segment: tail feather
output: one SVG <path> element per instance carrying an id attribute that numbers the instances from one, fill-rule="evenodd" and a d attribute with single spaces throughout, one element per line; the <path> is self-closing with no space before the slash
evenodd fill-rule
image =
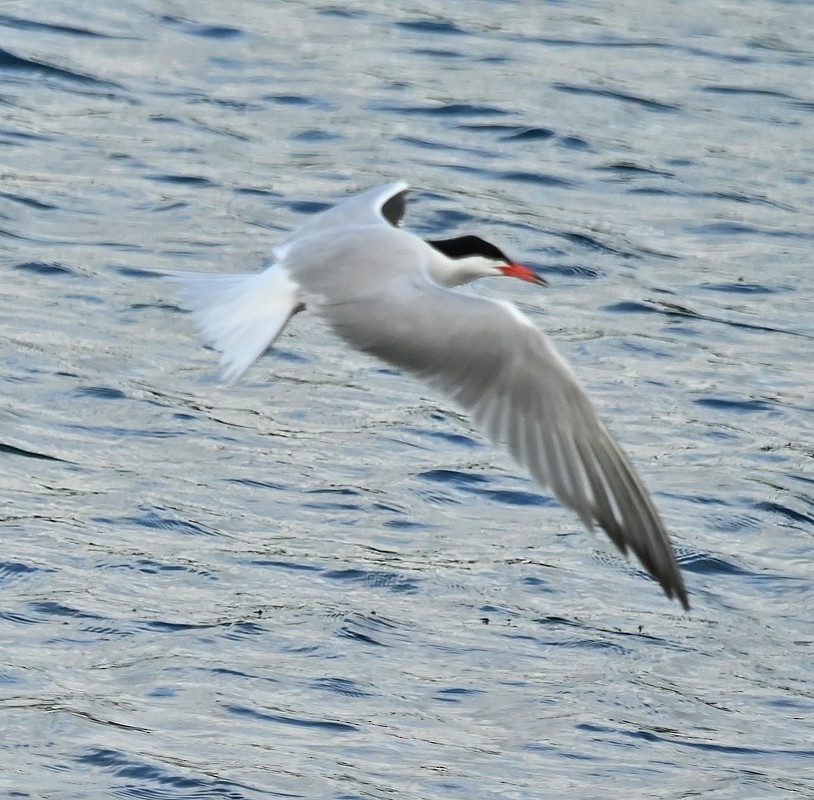
<path id="1" fill-rule="evenodd" d="M 290 318 L 300 307 L 298 288 L 281 266 L 275 264 L 262 272 L 254 274 L 221 274 L 174 272 L 168 273 L 167 277 L 180 284 L 179 295 L 184 305 L 191 311 L 196 322 L 208 343 L 221 353 L 222 376 L 231 386 L 273 344 Z"/>

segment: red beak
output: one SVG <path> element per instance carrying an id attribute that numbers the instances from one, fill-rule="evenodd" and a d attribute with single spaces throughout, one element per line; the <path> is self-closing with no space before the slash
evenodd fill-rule
<path id="1" fill-rule="evenodd" d="M 534 271 L 528 267 L 511 261 L 508 265 L 500 267 L 500 271 L 507 276 L 517 278 L 521 280 L 539 285 L 547 286 L 548 282 Z"/>

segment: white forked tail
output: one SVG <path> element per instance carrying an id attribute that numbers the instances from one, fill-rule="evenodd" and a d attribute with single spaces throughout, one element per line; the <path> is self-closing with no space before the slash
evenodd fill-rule
<path id="1" fill-rule="evenodd" d="M 252 274 L 222 274 L 171 272 L 167 276 L 181 285 L 179 293 L 183 303 L 192 313 L 206 340 L 221 354 L 222 378 L 230 384 L 234 383 L 274 342 L 300 304 L 298 289 L 281 266 L 274 264 L 263 272 Z"/>

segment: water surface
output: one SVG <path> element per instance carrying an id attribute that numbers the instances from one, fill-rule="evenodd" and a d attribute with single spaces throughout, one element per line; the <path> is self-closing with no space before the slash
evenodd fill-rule
<path id="1" fill-rule="evenodd" d="M 3 247 L 0 449 L 3 495 L 0 791 L 5 797 L 302 798 L 773 798 L 812 796 L 814 455 L 812 245 L 814 10 L 804 2 L 704 3 L 350 2 L 139 2 L 106 7 L 45 1 L 5 4 L 0 19 L 0 237 Z M 232 390 L 218 383 L 216 355 L 202 347 L 160 270 L 256 270 L 277 238 L 347 194 L 400 177 L 415 186 L 406 223 L 423 235 L 478 232 L 548 276 L 550 289 L 493 281 L 475 290 L 516 302 L 570 359 L 648 483 L 674 537 L 694 604 L 689 616 L 492 448 L 451 405 L 410 379 L 340 345 L 314 317 L 298 316 L 272 352 Z"/>

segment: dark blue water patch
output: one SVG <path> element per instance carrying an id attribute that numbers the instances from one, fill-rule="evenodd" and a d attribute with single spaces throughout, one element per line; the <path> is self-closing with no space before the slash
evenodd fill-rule
<path id="1" fill-rule="evenodd" d="M 421 496 L 427 503 L 439 505 L 460 505 L 462 501 L 447 493 L 431 492 L 421 492 Z"/>
<path id="2" fill-rule="evenodd" d="M 7 137 L 1 142 L 5 146 L 21 146 L 29 144 L 31 142 L 50 142 L 54 137 L 17 130 L 5 128 L 0 128 L 0 136 Z M 9 104 L 3 101 L 2 97 L 0 97 L 0 106 Z"/>
<path id="3" fill-rule="evenodd" d="M 504 505 L 527 507 L 550 507 L 558 505 L 552 498 L 533 492 L 514 490 L 483 490 L 477 492 L 489 499 Z"/>
<path id="4" fill-rule="evenodd" d="M 248 673 L 237 669 L 220 667 L 214 667 L 204 671 L 216 675 L 220 675 L 242 679 L 258 679 L 258 675 Z M 264 679 L 272 683 L 276 683 L 279 681 L 269 678 Z"/>
<path id="5" fill-rule="evenodd" d="M 90 625 L 82 625 L 82 632 L 93 635 L 97 642 L 100 636 L 105 639 L 109 639 L 115 637 L 128 638 L 133 636 L 133 630 L 129 628 L 116 627 L 110 624 L 100 625 Z"/>
<path id="6" fill-rule="evenodd" d="M 232 622 L 227 625 L 224 638 L 232 640 L 241 640 L 250 637 L 255 637 L 260 636 L 266 633 L 265 628 L 252 621 L 241 621 L 237 622 Z"/>
<path id="7" fill-rule="evenodd" d="M 138 622 L 138 627 L 142 630 L 160 633 L 182 633 L 192 631 L 205 631 L 225 626 L 223 623 L 201 623 L 175 622 L 164 620 L 143 620 Z"/>
<path id="8" fill-rule="evenodd" d="M 514 130 L 511 130 L 511 126 L 504 126 L 511 131 L 500 137 L 500 141 L 530 141 L 534 142 L 545 141 L 553 138 L 557 135 L 553 130 L 541 127 L 527 127 Z"/>
<path id="9" fill-rule="evenodd" d="M 280 94 L 278 95 L 265 95 L 262 99 L 266 101 L 288 106 L 298 105 L 305 106 L 312 105 L 313 101 L 311 97 L 303 95 Z"/>
<path id="10" fill-rule="evenodd" d="M 125 516 L 116 518 L 104 517 L 94 517 L 91 521 L 114 528 L 120 525 L 134 525 L 154 530 L 170 531 L 187 535 L 202 535 L 207 536 L 216 535 L 216 532 L 201 525 L 172 515 L 163 508 L 144 508 L 141 513 L 135 516 Z"/>
<path id="11" fill-rule="evenodd" d="M 324 566 L 291 561 L 284 561 L 272 559 L 254 559 L 246 562 L 254 566 L 269 567 L 297 571 L 320 572 L 324 570 Z"/>
<path id="12" fill-rule="evenodd" d="M 789 100 L 795 99 L 790 95 L 776 90 L 762 89 L 754 87 L 745 87 L 726 85 L 707 85 L 698 87 L 702 92 L 723 95 L 754 96 L 761 97 L 774 97 Z"/>
<path id="13" fill-rule="evenodd" d="M 14 624 L 21 625 L 27 625 L 39 623 L 41 621 L 32 616 L 28 616 L 17 612 L 9 612 L 0 610 L 0 620 Z"/>
<path id="14" fill-rule="evenodd" d="M 738 534 L 757 527 L 761 524 L 759 518 L 746 514 L 721 512 L 706 514 L 705 517 L 710 526 L 719 531 Z"/>
<path id="15" fill-rule="evenodd" d="M 330 110 L 335 108 L 335 103 L 327 99 L 316 94 L 305 95 L 280 93 L 282 94 L 278 94 L 262 95 L 261 101 L 278 105 L 289 106 L 298 106 L 307 107 L 320 110 Z"/>
<path id="16" fill-rule="evenodd" d="M 394 138 L 397 142 L 421 149 L 437 151 L 439 150 L 458 149 L 456 148 L 451 148 L 445 143 L 436 141 L 432 141 L 414 136 L 401 135 Z"/>
<path id="17" fill-rule="evenodd" d="M 169 564 L 157 562 L 150 559 L 138 559 L 132 562 L 112 563 L 101 565 L 103 569 L 110 570 L 115 570 L 120 569 L 140 572 L 144 574 L 156 575 L 164 573 L 171 573 L 180 572 L 187 573 L 209 577 L 214 577 L 210 572 L 200 569 L 181 564 Z"/>
<path id="18" fill-rule="evenodd" d="M 238 716 L 250 717 L 255 720 L 312 729 L 330 734 L 359 732 L 359 728 L 355 725 L 348 723 L 327 720 L 311 719 L 281 714 L 273 714 L 248 707 L 231 704 L 225 706 L 226 710 Z"/>
<path id="19" fill-rule="evenodd" d="M 146 693 L 146 697 L 151 697 L 159 699 L 172 698 L 178 697 L 179 693 L 178 689 L 174 687 L 165 686 L 163 687 L 156 687 L 152 690 Z"/>
<path id="20" fill-rule="evenodd" d="M 548 586 L 548 582 L 538 577 L 534 576 L 525 576 L 520 579 L 520 583 L 524 585 L 531 586 L 538 588 L 545 588 Z"/>
<path id="21" fill-rule="evenodd" d="M 53 601 L 40 601 L 29 604 L 29 607 L 36 613 L 48 617 L 67 617 L 84 620 L 103 620 L 104 617 L 88 612 L 78 610 L 78 609 Z"/>
<path id="22" fill-rule="evenodd" d="M 604 243 L 592 236 L 585 233 L 581 233 L 564 231 L 558 231 L 554 234 L 561 238 L 565 239 L 573 244 L 585 249 L 613 255 L 625 258 L 637 258 L 642 257 L 638 254 L 624 251 L 611 245 Z"/>
<path id="23" fill-rule="evenodd" d="M 383 588 L 394 593 L 405 594 L 412 594 L 418 591 L 419 582 L 412 578 L 408 578 L 395 572 L 386 572 L 348 568 L 339 570 L 326 570 L 322 572 L 322 576 L 330 580 L 334 580 L 346 583 L 359 584 L 376 588 Z"/>
<path id="24" fill-rule="evenodd" d="M 289 137 L 289 140 L 303 142 L 327 142 L 340 140 L 344 137 L 339 134 L 328 131 L 317 129 L 307 129 L 299 132 Z"/>
<path id="25" fill-rule="evenodd" d="M 464 54 L 460 52 L 450 50 L 431 48 L 414 48 L 409 51 L 414 55 L 428 57 L 434 59 L 459 59 L 464 57 Z"/>
<path id="26" fill-rule="evenodd" d="M 554 188 L 564 187 L 565 188 L 572 188 L 578 185 L 578 183 L 565 178 L 538 172 L 514 171 L 504 172 L 496 173 L 495 177 L 505 182 L 514 183 L 523 183 Z"/>
<path id="27" fill-rule="evenodd" d="M 718 410 L 734 412 L 740 414 L 752 414 L 756 412 L 769 412 L 775 416 L 779 416 L 779 411 L 776 404 L 764 400 L 754 399 L 741 399 L 714 397 L 706 397 L 693 400 L 694 404 L 704 407 Z"/>
<path id="28" fill-rule="evenodd" d="M 571 135 L 572 136 L 564 136 L 557 141 L 557 145 L 569 150 L 578 151 L 592 151 L 593 149 L 589 142 L 583 138 Z"/>
<path id="29" fill-rule="evenodd" d="M 660 196 L 673 197 L 684 196 L 685 193 L 675 188 L 669 188 L 661 186 L 632 186 L 625 191 L 629 194 L 652 196 Z"/>
<path id="30" fill-rule="evenodd" d="M 673 492 L 663 490 L 658 493 L 658 497 L 664 497 L 683 501 L 692 504 L 725 506 L 729 504 L 726 501 L 716 496 L 710 495 L 692 494 Z"/>
<path id="31" fill-rule="evenodd" d="M 679 106 L 629 94 L 621 91 L 585 86 L 556 82 L 551 85 L 556 90 L 566 93 L 599 97 L 630 104 L 634 104 L 648 111 L 663 113 L 674 113 L 681 110 Z"/>
<path id="32" fill-rule="evenodd" d="M 385 527 L 397 530 L 428 530 L 432 527 L 430 524 L 417 522 L 412 520 L 402 519 L 392 519 L 390 520 L 386 520 L 383 524 Z"/>
<path id="33" fill-rule="evenodd" d="M 470 34 L 449 20 L 425 19 L 423 20 L 417 20 L 397 21 L 395 26 L 403 29 L 416 32 L 422 35 L 461 35 L 468 36 Z"/>
<path id="34" fill-rule="evenodd" d="M 476 449 L 484 446 L 484 442 L 477 438 L 463 434 L 441 431 L 431 430 L 409 426 L 402 429 L 406 432 L 423 438 L 427 438 L 441 441 L 458 447 L 462 447 L 468 449 Z"/>
<path id="35" fill-rule="evenodd" d="M 161 174 L 146 175 L 147 179 L 157 182 L 169 184 L 202 187 L 213 187 L 218 185 L 206 177 L 199 176 Z"/>
<path id="36" fill-rule="evenodd" d="M 122 266 L 120 267 L 112 267 L 113 271 L 125 277 L 143 279 L 164 279 L 167 277 L 164 274 L 150 270 L 146 270 L 127 266 Z"/>
<path id="37" fill-rule="evenodd" d="M 764 501 L 755 504 L 753 507 L 758 510 L 780 515 L 793 522 L 805 525 L 814 526 L 814 516 L 793 509 L 780 503 L 772 501 Z"/>
<path id="38" fill-rule="evenodd" d="M 504 116 L 508 114 L 505 110 L 491 106 L 462 103 L 450 103 L 438 105 L 416 106 L 406 106 L 375 103 L 372 107 L 373 111 L 394 112 L 403 115 L 437 116 L 455 118 L 462 117 L 485 116 Z"/>
<path id="39" fill-rule="evenodd" d="M 18 56 L 0 47 L 0 72 L 5 71 L 33 73 L 66 80 L 76 83 L 117 88 L 116 84 L 46 63 Z"/>
<path id="40" fill-rule="evenodd" d="M 459 123 L 454 127 L 458 130 L 482 133 L 491 133 L 500 134 L 501 138 L 505 137 L 509 139 L 511 135 L 528 129 L 524 126 L 520 126 L 515 124 L 499 123 Z"/>
<path id="41" fill-rule="evenodd" d="M 379 647 L 388 647 L 391 646 L 382 640 L 385 635 L 392 635 L 397 626 L 393 623 L 389 622 L 378 616 L 374 611 L 367 615 L 355 614 L 345 620 L 337 633 L 339 637 Z"/>
<path id="42" fill-rule="evenodd" d="M 416 136 L 399 135 L 395 139 L 395 141 L 417 148 L 425 150 L 439 151 L 440 150 L 467 153 L 470 157 L 491 158 L 495 158 L 497 154 L 492 150 L 487 150 L 470 147 L 465 147 L 453 145 L 448 142 L 427 139 Z"/>
<path id="43" fill-rule="evenodd" d="M 141 800 L 167 800 L 174 797 L 220 800 L 250 800 L 260 796 L 256 789 L 237 782 L 208 776 L 194 777 L 192 768 L 174 768 L 165 763 L 155 763 L 116 750 L 95 747 L 85 749 L 75 759 L 82 767 L 82 773 L 87 774 L 89 767 L 109 772 L 127 783 L 119 788 L 118 795 Z M 265 789 L 261 796 L 287 797 L 291 795 Z"/>
<path id="44" fill-rule="evenodd" d="M 372 697 L 373 694 L 361 688 L 356 681 L 350 679 L 335 677 L 327 677 L 317 679 L 311 683 L 311 687 L 317 690 L 324 691 L 328 691 L 342 696 L 354 698 Z"/>
<path id="45" fill-rule="evenodd" d="M 313 201 L 282 201 L 282 205 L 295 213 L 305 215 L 316 215 L 330 208 L 333 204 Z"/>
<path id="46" fill-rule="evenodd" d="M 349 8 L 341 6 L 327 6 L 318 9 L 317 14 L 324 16 L 337 17 L 345 19 L 356 19 L 369 16 L 368 12 Z"/>
<path id="47" fill-rule="evenodd" d="M 303 503 L 303 507 L 318 510 L 355 511 L 361 510 L 363 506 L 361 502 L 347 502 L 329 501 L 325 501 L 307 502 Z M 323 489 L 309 490 L 307 494 L 325 495 L 343 497 L 360 496 L 360 491 L 343 488 L 337 488 L 335 489 Z"/>
<path id="48" fill-rule="evenodd" d="M 671 172 L 637 164 L 632 161 L 621 161 L 597 167 L 596 170 L 600 172 L 608 172 L 622 179 L 627 179 L 640 176 L 655 177 L 674 178 L 676 174 Z"/>
<path id="49" fill-rule="evenodd" d="M 271 190 L 254 187 L 236 187 L 231 190 L 234 194 L 271 198 L 279 197 L 279 195 Z"/>
<path id="50" fill-rule="evenodd" d="M 243 31 L 239 29 L 226 26 L 205 25 L 191 22 L 190 20 L 168 15 L 164 15 L 160 18 L 162 22 L 175 26 L 187 34 L 194 36 L 212 39 L 231 39 L 239 37 L 243 35 Z"/>
<path id="51" fill-rule="evenodd" d="M 518 506 L 551 506 L 556 504 L 552 499 L 539 493 L 522 490 L 490 489 L 485 486 L 492 480 L 488 477 L 478 474 L 466 473 L 455 470 L 437 469 L 419 473 L 417 477 L 427 480 L 451 486 L 459 490 L 473 493 L 503 505 Z M 437 501 L 447 503 L 456 502 L 450 497 L 435 497 Z"/>
<path id="52" fill-rule="evenodd" d="M 762 195 L 731 191 L 708 191 L 700 192 L 696 195 L 690 191 L 684 190 L 681 194 L 689 197 L 694 196 L 734 202 L 741 204 L 756 205 L 760 205 L 796 213 L 798 209 L 792 205 L 778 201 Z"/>
<path id="53" fill-rule="evenodd" d="M 109 387 L 99 386 L 92 386 L 88 387 L 82 387 L 74 390 L 74 395 L 82 397 L 90 397 L 98 399 L 111 400 L 118 400 L 127 399 L 127 395 L 121 390 Z"/>
<path id="54" fill-rule="evenodd" d="M 59 207 L 28 197 L 11 193 L 0 192 L 0 197 L 4 198 L 13 202 L 18 203 L 37 210 L 44 210 L 48 211 L 57 209 Z M 5 131 L 0 130 L 0 134 L 5 133 Z"/>
<path id="55" fill-rule="evenodd" d="M 45 262 L 34 261 L 21 263 L 14 265 L 13 269 L 20 271 L 24 271 L 46 276 L 59 275 L 74 274 L 73 270 L 66 266 L 55 262 Z"/>
<path id="56" fill-rule="evenodd" d="M 246 486 L 251 488 L 266 489 L 270 489 L 280 491 L 286 491 L 290 489 L 290 486 L 275 482 L 268 482 L 251 479 L 241 478 L 230 478 L 223 481 L 227 483 L 233 483 Z"/>
<path id="57" fill-rule="evenodd" d="M 638 313 L 661 314 L 678 321 L 689 320 L 704 321 L 724 325 L 729 327 L 757 332 L 767 332 L 778 333 L 808 339 L 812 338 L 805 334 L 794 331 L 769 326 L 743 322 L 705 315 L 683 306 L 673 303 L 655 303 L 640 301 L 623 301 L 618 303 L 602 306 L 600 310 L 612 313 Z M 674 326 L 670 331 L 677 334 L 689 332 Z M 696 334 L 695 329 L 691 329 L 689 333 Z"/>
<path id="58" fill-rule="evenodd" d="M 439 690 L 432 695 L 432 700 L 449 703 L 460 703 L 468 697 L 486 693 L 482 690 L 472 689 L 457 687 L 452 687 Z"/>
<path id="59" fill-rule="evenodd" d="M 556 643 L 555 646 L 571 649 L 584 649 L 600 651 L 610 651 L 618 655 L 627 656 L 631 654 L 631 650 L 615 642 L 601 639 L 580 639 L 576 640 L 569 640 Z"/>
<path id="60" fill-rule="evenodd" d="M 694 552 L 689 554 L 684 554 L 677 559 L 683 570 L 694 574 L 711 575 L 744 576 L 753 576 L 755 573 L 721 557 L 699 552 Z"/>
<path id="61" fill-rule="evenodd" d="M 361 491 L 357 489 L 345 487 L 331 487 L 329 488 L 324 488 L 308 490 L 307 494 L 323 494 L 330 495 L 353 496 L 361 496 Z"/>
<path id="62" fill-rule="evenodd" d="M 713 234 L 721 234 L 729 236 L 742 236 L 746 235 L 758 237 L 765 237 L 787 239 L 801 239 L 805 241 L 814 240 L 814 233 L 808 230 L 773 228 L 766 226 L 759 226 L 735 220 L 704 223 L 687 227 L 689 233 L 706 235 Z"/>
<path id="63" fill-rule="evenodd" d="M 0 26 L 14 28 L 20 30 L 43 31 L 48 33 L 65 34 L 73 36 L 93 38 L 124 38 L 122 37 L 116 37 L 90 30 L 90 29 L 51 23 L 47 23 L 0 14 Z"/>
<path id="64" fill-rule="evenodd" d="M 576 726 L 577 730 L 605 735 L 613 734 L 644 741 L 651 743 L 663 743 L 711 752 L 730 755 L 741 755 L 753 760 L 756 756 L 781 755 L 790 755 L 808 758 L 814 756 L 814 748 L 767 748 L 755 746 L 748 747 L 719 744 L 707 741 L 694 741 L 677 736 L 669 736 L 667 729 L 659 729 L 655 731 L 642 729 L 634 730 L 628 730 L 590 723 L 581 723 Z"/>
<path id="65" fill-rule="evenodd" d="M 793 291 L 793 288 L 788 286 L 768 286 L 763 284 L 749 283 L 741 281 L 726 283 L 706 283 L 700 284 L 699 288 L 704 290 L 711 291 L 737 294 L 760 295 L 766 295 Z"/>
<path id="66" fill-rule="evenodd" d="M 4 454 L 21 457 L 41 460 L 65 463 L 71 463 L 57 457 L 17 447 L 0 442 L 0 455 Z"/>
<path id="67" fill-rule="evenodd" d="M 418 473 L 417 477 L 422 479 L 441 483 L 454 486 L 457 488 L 466 489 L 471 491 L 472 487 L 481 486 L 489 482 L 490 478 L 482 474 L 468 473 L 456 470 L 440 469 L 435 469 Z"/>
<path id="68" fill-rule="evenodd" d="M 796 473 L 787 473 L 787 477 L 791 478 L 791 479 L 805 483 L 805 484 L 814 485 L 814 476 L 810 476 Z M 813 505 L 814 501 L 811 501 Z"/>
<path id="69" fill-rule="evenodd" d="M 538 271 L 542 273 L 546 276 L 555 276 L 573 278 L 598 279 L 606 276 L 606 272 L 596 267 L 574 264 L 558 264 L 556 265 L 545 265 L 538 267 Z"/>
<path id="70" fill-rule="evenodd" d="M 493 54 L 480 57 L 474 60 L 478 63 L 489 64 L 502 64 L 511 63 L 514 59 L 507 55 L 503 54 L 497 55 Z"/>
<path id="71" fill-rule="evenodd" d="M 670 359 L 674 358 L 673 353 L 660 347 L 658 342 L 654 340 L 641 339 L 623 341 L 618 344 L 618 349 L 638 354 L 643 354 L 653 358 L 664 359 Z M 655 381 L 649 380 L 645 383 L 649 385 L 663 386 L 667 385 L 662 381 Z"/>
<path id="72" fill-rule="evenodd" d="M 45 571 L 53 571 L 27 565 L 23 563 L 10 561 L 4 562 L 0 561 L 0 584 L 8 584 L 26 576 Z"/>
<path id="73" fill-rule="evenodd" d="M 175 116 L 162 113 L 155 113 L 148 116 L 148 118 L 151 123 L 162 124 L 168 124 L 184 126 L 188 123 Z M 125 160 L 130 160 L 126 157 L 121 157 Z"/>

